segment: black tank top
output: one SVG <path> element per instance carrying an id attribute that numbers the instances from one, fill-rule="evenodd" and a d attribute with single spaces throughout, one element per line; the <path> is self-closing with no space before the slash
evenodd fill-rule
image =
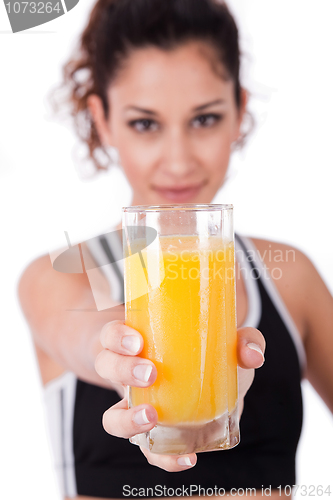
<path id="1" fill-rule="evenodd" d="M 238 261 L 243 260 L 242 265 L 249 302 L 249 320 L 243 325 L 259 328 L 266 340 L 265 364 L 256 372 L 254 381 L 245 398 L 244 410 L 240 422 L 241 440 L 239 445 L 232 450 L 199 453 L 197 465 L 191 469 L 178 473 L 169 473 L 148 464 L 140 449 L 126 440 L 108 435 L 102 427 L 102 413 L 120 399 L 117 393 L 76 379 L 72 427 L 72 445 L 76 491 L 78 495 L 112 498 L 129 497 L 128 492 L 134 488 L 141 489 L 142 496 L 161 496 L 162 488 L 169 488 L 168 495 L 179 495 L 180 487 L 186 497 L 192 484 L 192 494 L 199 494 L 194 488 L 224 488 L 226 492 L 234 488 L 254 488 L 286 486 L 296 484 L 295 471 L 295 456 L 302 425 L 301 364 L 305 361 L 303 347 L 296 328 L 272 281 L 268 276 L 250 240 L 236 236 L 236 256 Z M 99 245 L 112 264 L 114 276 L 122 285 L 119 289 L 119 297 L 123 297 L 122 273 L 116 261 L 112 240 L 104 236 Z"/>

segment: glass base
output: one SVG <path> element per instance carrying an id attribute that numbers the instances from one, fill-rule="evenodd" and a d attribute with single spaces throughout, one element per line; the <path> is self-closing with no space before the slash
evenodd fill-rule
<path id="1" fill-rule="evenodd" d="M 173 455 L 176 454 L 187 454 L 195 452 L 199 452 L 230 449 L 236 446 L 240 442 L 239 427 L 238 404 L 231 413 L 225 412 L 222 416 L 217 419 L 202 425 L 170 426 L 157 425 L 149 432 L 138 434 L 130 438 L 130 442 L 149 450 L 153 453 Z"/>

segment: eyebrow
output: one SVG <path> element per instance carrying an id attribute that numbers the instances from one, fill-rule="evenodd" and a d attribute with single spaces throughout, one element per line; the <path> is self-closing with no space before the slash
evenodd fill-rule
<path id="1" fill-rule="evenodd" d="M 221 104 L 225 103 L 226 101 L 222 99 L 218 99 L 213 101 L 212 101 L 208 103 L 198 106 L 195 109 L 194 107 L 194 111 L 200 111 L 214 105 Z"/>
<path id="2" fill-rule="evenodd" d="M 126 112 L 128 110 L 132 110 L 137 111 L 141 113 L 147 114 L 151 116 L 156 116 L 157 114 L 157 113 L 151 110 L 147 109 L 132 105 L 125 107 Z"/>
<path id="3" fill-rule="evenodd" d="M 134 105 L 130 105 L 125 108 L 126 111 L 131 110 L 146 114 L 151 116 L 155 116 L 158 114 L 154 111 L 149 109 L 139 107 Z M 221 104 L 225 103 L 226 101 L 222 99 L 217 99 L 215 100 L 207 103 L 196 107 L 192 110 L 195 112 L 201 111 L 205 109 L 214 105 Z"/>

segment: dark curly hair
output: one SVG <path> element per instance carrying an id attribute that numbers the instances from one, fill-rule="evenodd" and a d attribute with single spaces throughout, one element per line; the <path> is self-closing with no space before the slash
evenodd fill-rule
<path id="1" fill-rule="evenodd" d="M 122 63 L 133 49 L 153 46 L 166 50 L 170 50 L 190 40 L 198 40 L 210 43 L 215 49 L 218 56 L 234 85 L 236 106 L 241 107 L 241 87 L 239 79 L 240 65 L 240 53 L 237 27 L 234 19 L 224 1 L 220 0 L 98 0 L 92 11 L 87 25 L 80 39 L 78 50 L 64 67 L 63 72 L 64 80 L 59 90 L 66 90 L 66 99 L 56 97 L 57 107 L 65 102 L 70 105 L 70 113 L 74 119 L 75 127 L 80 139 L 88 145 L 90 157 L 98 170 L 107 168 L 107 162 L 103 161 L 108 155 L 101 142 L 88 108 L 87 102 L 90 95 L 95 94 L 101 98 L 106 117 L 109 111 L 108 107 L 107 90 L 120 68 Z M 248 113 L 249 130 L 242 134 L 236 146 L 241 146 L 253 125 L 253 117 Z"/>

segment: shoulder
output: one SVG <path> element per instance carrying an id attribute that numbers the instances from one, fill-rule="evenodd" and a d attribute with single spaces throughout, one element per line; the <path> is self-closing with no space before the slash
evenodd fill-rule
<path id="1" fill-rule="evenodd" d="M 303 341 L 305 340 L 307 330 L 306 325 L 306 312 L 304 308 L 304 294 L 308 293 L 306 291 L 308 280 L 307 276 L 312 265 L 310 261 L 302 251 L 291 245 L 275 241 L 251 237 L 247 237 L 255 247 L 255 259 L 261 263 L 267 271 L 263 272 L 263 279 L 270 278 L 273 282 L 295 323 Z"/>
<path id="2" fill-rule="evenodd" d="M 298 248 L 285 243 L 275 241 L 256 238 L 252 237 L 248 237 L 253 243 L 257 250 L 258 257 L 266 266 L 275 282 L 282 280 L 283 281 L 301 285 L 301 283 L 307 280 L 311 274 L 318 274 L 312 262 L 304 252 Z"/>
<path id="3" fill-rule="evenodd" d="M 307 255 L 303 251 L 298 248 L 285 243 L 250 237 L 257 250 L 259 259 L 264 263 L 276 285 L 280 291 L 289 289 L 291 293 L 297 293 L 298 297 L 305 296 L 309 291 L 315 282 L 322 281 L 314 265 Z"/>
<path id="4" fill-rule="evenodd" d="M 324 317 L 328 320 L 329 312 L 329 308 L 332 307 L 332 298 L 316 268 L 310 259 L 303 251 L 296 247 L 284 243 L 262 239 L 249 237 L 258 251 L 258 257 L 266 267 L 288 309 L 297 325 L 304 341 L 306 337 L 316 330 L 315 326 Z"/>
<path id="5" fill-rule="evenodd" d="M 51 254 L 41 256 L 29 263 L 22 273 L 18 285 L 18 293 L 21 300 L 27 296 L 31 297 L 36 293 L 47 290 L 55 292 L 59 286 L 65 297 L 67 293 L 72 294 L 74 289 L 82 290 L 85 286 L 89 286 L 89 280 L 85 269 L 96 269 L 100 276 L 101 281 L 106 282 L 103 274 L 98 270 L 98 266 L 87 244 L 84 242 L 69 248 L 64 248 L 56 250 L 51 257 Z"/>
<path id="6" fill-rule="evenodd" d="M 69 296 L 73 297 L 73 293 L 82 289 L 88 282 L 86 275 L 79 273 L 61 272 L 54 269 L 51 259 L 49 255 L 43 255 L 30 263 L 24 270 L 20 278 L 18 285 L 18 294 L 23 311 L 29 316 L 29 310 L 45 303 L 49 300 L 62 302 Z"/>
<path id="7" fill-rule="evenodd" d="M 19 280 L 17 292 L 22 310 L 30 326 L 47 320 L 57 314 L 71 307 L 76 303 L 84 301 L 94 306 L 94 301 L 89 278 L 82 266 L 79 251 L 78 252 L 79 266 L 74 252 L 66 254 L 67 249 L 60 249 L 54 253 L 52 260 L 50 255 L 44 255 L 33 260 L 24 270 Z M 94 276 L 94 287 L 105 294 L 110 293 L 108 282 L 96 265 Z M 93 258 L 87 246 L 82 242 L 81 246 L 84 257 L 85 268 L 89 269 L 95 268 Z"/>

